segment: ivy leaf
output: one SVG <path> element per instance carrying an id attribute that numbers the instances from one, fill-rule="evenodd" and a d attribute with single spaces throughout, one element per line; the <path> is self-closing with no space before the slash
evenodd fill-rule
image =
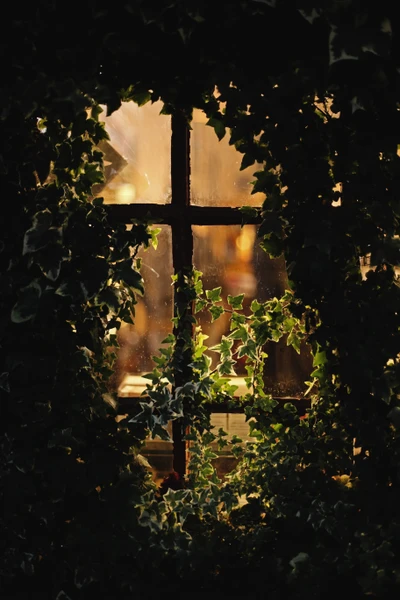
<path id="1" fill-rule="evenodd" d="M 107 287 L 100 292 L 98 299 L 99 303 L 105 303 L 109 308 L 115 312 L 117 312 L 121 302 L 118 290 L 111 287 Z"/>
<path id="2" fill-rule="evenodd" d="M 195 314 L 196 314 L 202 310 L 203 310 L 206 305 L 207 305 L 207 301 L 204 299 L 197 299 L 195 303 Z"/>
<path id="3" fill-rule="evenodd" d="M 103 172 L 99 167 L 98 163 L 86 163 L 84 172 L 85 176 L 91 185 L 97 184 L 98 183 L 102 183 L 104 180 L 104 176 Z"/>
<path id="4" fill-rule="evenodd" d="M 206 290 L 206 298 L 212 302 L 218 302 L 222 301 L 221 294 L 222 288 L 221 286 L 210 290 Z"/>
<path id="5" fill-rule="evenodd" d="M 300 353 L 300 347 L 301 341 L 299 337 L 293 332 L 291 332 L 288 337 L 287 340 L 287 346 L 291 345 L 295 350 L 299 355 Z"/>
<path id="6" fill-rule="evenodd" d="M 156 250 L 158 246 L 158 236 L 161 231 L 161 228 L 153 228 L 150 230 L 151 238 L 151 243 L 152 247 Z"/>
<path id="7" fill-rule="evenodd" d="M 270 255 L 275 258 L 281 256 L 283 249 L 283 241 L 278 235 L 274 234 L 269 235 L 264 237 L 260 243 L 260 246 Z"/>
<path id="8" fill-rule="evenodd" d="M 224 336 L 222 336 L 221 342 L 220 344 L 221 354 L 225 355 L 230 354 L 231 349 L 233 344 L 233 340 Z"/>
<path id="9" fill-rule="evenodd" d="M 62 228 L 51 227 L 53 217 L 50 211 L 47 208 L 46 210 L 36 213 L 33 218 L 33 224 L 31 228 L 25 232 L 23 243 L 23 255 L 35 252 L 53 242 L 60 242 L 62 239 Z"/>
<path id="10" fill-rule="evenodd" d="M 224 308 L 221 306 L 211 306 L 209 309 L 210 314 L 211 312 L 212 318 L 212 322 L 213 322 L 221 316 L 224 312 Z"/>
<path id="11" fill-rule="evenodd" d="M 256 162 L 255 157 L 250 154 L 251 153 L 247 153 L 243 156 L 240 167 L 240 171 L 241 171 L 252 165 Z"/>
<path id="12" fill-rule="evenodd" d="M 249 335 L 250 335 L 248 331 L 244 326 L 241 326 L 237 329 L 236 329 L 229 334 L 229 337 L 234 340 L 239 339 L 243 342 L 245 342 L 248 338 L 249 340 Z"/>
<path id="13" fill-rule="evenodd" d="M 20 295 L 18 300 L 11 311 L 11 320 L 15 323 L 20 323 L 28 321 L 33 318 L 36 314 L 42 292 L 41 287 L 36 281 L 32 281 L 29 285 L 21 289 Z"/>
<path id="14" fill-rule="evenodd" d="M 315 355 L 313 359 L 313 366 L 316 367 L 323 365 L 327 362 L 326 352 L 324 351 L 318 351 Z"/>
<path id="15" fill-rule="evenodd" d="M 80 282 L 81 288 L 86 298 L 87 299 L 91 299 L 101 291 L 105 286 L 109 276 L 109 268 L 107 260 L 101 257 L 89 257 L 82 265 L 80 276 Z"/>
<path id="16" fill-rule="evenodd" d="M 161 343 L 164 344 L 173 344 L 175 341 L 175 337 L 173 333 L 171 333 L 167 335 L 168 336 L 164 338 Z"/>
<path id="17" fill-rule="evenodd" d="M 240 346 L 238 350 L 238 358 L 240 358 L 244 356 L 248 356 L 250 358 L 255 360 L 257 357 L 257 346 L 255 341 L 251 339 L 248 339 L 246 343 Z"/>
<path id="18" fill-rule="evenodd" d="M 235 375 L 234 367 L 236 363 L 235 362 L 235 361 L 231 359 L 227 359 L 222 361 L 218 367 L 218 372 L 221 376 L 228 375 Z"/>
<path id="19" fill-rule="evenodd" d="M 291 332 L 296 323 L 296 319 L 294 318 L 288 318 L 284 320 L 283 329 L 286 334 L 287 333 Z"/>
<path id="20" fill-rule="evenodd" d="M 247 319 L 245 315 L 234 312 L 231 316 L 231 330 L 232 330 L 241 326 L 245 324 Z"/>
<path id="21" fill-rule="evenodd" d="M 262 305 L 255 299 L 254 299 L 251 304 L 251 311 L 255 314 L 257 314 L 262 309 Z M 259 316 L 261 316 L 260 314 Z"/>
<path id="22" fill-rule="evenodd" d="M 211 118 L 207 121 L 206 125 L 207 125 L 214 128 L 216 134 L 219 140 L 223 139 L 226 133 L 226 129 L 225 126 L 221 120 L 216 118 Z"/>
<path id="23" fill-rule="evenodd" d="M 139 107 L 143 106 L 148 102 L 151 100 L 151 92 L 147 91 L 148 90 L 144 90 L 142 91 L 137 91 L 132 94 L 132 99 Z"/>
<path id="24" fill-rule="evenodd" d="M 143 281 L 141 274 L 132 268 L 132 260 L 124 261 L 124 262 L 118 272 L 119 277 L 123 280 L 125 284 L 126 284 L 132 288 L 138 293 L 143 296 L 144 292 Z"/>
<path id="25" fill-rule="evenodd" d="M 239 294 L 241 295 L 234 296 L 228 295 L 227 300 L 229 305 L 235 310 L 242 310 L 243 308 L 243 304 L 244 294 Z"/>
<path id="26" fill-rule="evenodd" d="M 241 211 L 242 217 L 242 225 L 243 225 L 254 220 L 259 218 L 261 211 L 260 209 L 255 207 L 249 206 L 246 205 L 239 208 L 240 213 Z M 254 188 L 251 193 L 253 194 L 255 193 Z"/>
<path id="27" fill-rule="evenodd" d="M 239 444 L 243 443 L 243 440 L 235 434 L 234 434 L 231 439 L 231 444 Z"/>

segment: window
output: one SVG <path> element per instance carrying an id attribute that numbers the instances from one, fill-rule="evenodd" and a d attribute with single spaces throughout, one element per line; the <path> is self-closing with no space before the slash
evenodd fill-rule
<path id="1" fill-rule="evenodd" d="M 219 142 L 212 128 L 206 126 L 204 115 L 196 110 L 190 130 L 181 114 L 170 116 L 160 114 L 161 102 L 139 108 L 133 103 L 127 103 L 105 120 L 110 139 L 103 147 L 105 154 L 106 183 L 96 193 L 103 196 L 113 219 L 124 222 L 150 215 L 153 222 L 161 224 L 158 249 L 145 252 L 142 261 L 142 273 L 145 280 L 146 295 L 137 305 L 135 325 L 124 325 L 119 332 L 120 347 L 116 377 L 120 397 L 126 400 L 139 394 L 145 388 L 141 375 L 152 369 L 151 358 L 172 328 L 171 320 L 174 302 L 170 276 L 195 267 L 203 273 L 204 286 L 209 289 L 222 285 L 224 295 L 244 293 L 249 304 L 254 297 L 263 300 L 282 294 L 286 286 L 286 274 L 283 260 L 272 260 L 257 246 L 255 221 L 242 227 L 242 214 L 238 207 L 245 205 L 262 206 L 262 194 L 251 194 L 251 182 L 255 167 L 240 171 L 241 156 L 225 138 Z M 293 349 L 279 342 L 274 347 L 265 377 L 270 392 L 277 396 L 296 396 L 305 378 L 306 371 Z M 185 471 L 185 449 L 178 427 L 173 427 L 174 454 L 159 471 L 171 471 L 172 467 L 182 475 Z M 228 325 L 222 318 L 212 324 L 205 321 L 200 323 L 209 337 L 210 346 L 216 343 Z M 213 416 L 215 423 L 224 420 L 225 426 L 232 420 L 235 427 L 243 427 L 242 415 L 232 416 L 225 413 Z M 150 443 L 147 448 L 149 455 L 157 450 L 155 443 Z M 242 375 L 239 365 L 238 378 Z"/>

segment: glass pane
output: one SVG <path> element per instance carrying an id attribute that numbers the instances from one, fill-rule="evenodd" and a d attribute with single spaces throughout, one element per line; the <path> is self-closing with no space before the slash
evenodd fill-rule
<path id="1" fill-rule="evenodd" d="M 240 172 L 242 156 L 234 147 L 229 145 L 229 133 L 219 142 L 213 128 L 206 125 L 207 117 L 199 110 L 195 110 L 192 123 L 191 140 L 191 195 L 193 204 L 208 206 L 229 206 L 233 207 L 245 205 L 260 206 L 266 197 L 260 193 L 251 195 L 252 187 L 251 182 L 255 179 L 253 174 L 262 167 L 255 164 Z"/>
<path id="2" fill-rule="evenodd" d="M 168 477 L 173 471 L 173 443 L 171 442 L 164 441 L 158 438 L 153 439 L 148 439 L 141 451 L 141 453 L 147 460 L 149 464 L 153 479 L 157 485 L 161 484 L 164 478 Z M 172 423 L 169 423 L 167 427 L 169 433 L 172 438 Z"/>
<path id="3" fill-rule="evenodd" d="M 237 295 L 244 292 L 245 296 L 243 305 L 245 310 L 249 308 L 252 300 L 259 295 L 259 287 L 263 286 L 264 279 L 257 280 L 255 271 L 256 226 L 248 225 L 242 228 L 238 226 L 193 226 L 194 240 L 194 266 L 203 273 L 203 285 L 205 289 L 212 289 L 222 285 L 222 297 L 227 307 L 227 295 Z M 203 330 L 209 337 L 205 344 L 212 346 L 219 343 L 222 335 L 229 333 L 229 314 L 224 314 L 212 324 L 209 313 L 199 313 L 198 318 Z M 238 363 L 236 371 L 238 375 L 245 374 L 244 361 Z M 213 359 L 217 359 L 215 353 L 210 353 Z"/>
<path id="4" fill-rule="evenodd" d="M 159 114 L 163 104 L 158 102 L 140 107 L 133 102 L 123 103 L 120 108 L 108 117 L 105 117 L 106 129 L 110 137 L 110 141 L 101 143 L 100 148 L 105 154 L 104 158 L 106 181 L 105 185 L 98 186 L 95 192 L 97 196 L 103 196 L 105 203 L 170 203 L 171 187 L 170 175 L 171 165 L 171 120 L 170 116 Z"/>
<path id="5" fill-rule="evenodd" d="M 141 250 L 138 255 L 142 258 L 142 266 L 141 270 L 144 281 L 145 293 L 143 298 L 138 298 L 138 302 L 135 308 L 135 321 L 134 325 L 123 323 L 118 333 L 118 339 L 120 346 L 117 355 L 116 384 L 121 396 L 130 396 L 139 395 L 143 387 L 143 381 L 136 376 L 148 372 L 153 368 L 152 355 L 157 354 L 162 341 L 172 330 L 172 294 L 173 290 L 171 285 L 172 265 L 171 232 L 169 226 L 163 226 L 158 237 L 159 242 L 157 250 L 151 247 L 146 250 Z"/>
<path id="6" fill-rule="evenodd" d="M 256 236 L 256 226 L 248 225 L 242 228 L 238 226 L 194 226 L 194 267 L 203 273 L 203 284 L 205 289 L 212 289 L 222 285 L 222 296 L 225 306 L 228 293 L 232 295 L 245 294 L 243 305 L 245 310 L 249 310 L 251 302 L 255 297 L 262 302 L 282 295 L 288 286 L 284 258 L 272 259 L 260 248 Z M 266 350 L 269 356 L 265 371 L 266 390 L 277 396 L 296 396 L 307 389 L 303 382 L 309 377 L 311 365 L 310 356 L 306 347 L 302 348 L 300 357 L 292 347 L 287 347 L 285 338 L 277 343 L 271 342 L 267 344 Z M 222 335 L 229 334 L 229 315 L 223 315 L 212 324 L 209 313 L 199 313 L 198 319 L 203 331 L 210 337 L 205 342 L 209 347 L 218 344 Z M 246 375 L 244 359 L 239 359 L 236 368 L 236 375 Z M 215 362 L 217 355 L 213 352 L 209 354 Z"/>
<path id="7" fill-rule="evenodd" d="M 245 414 L 241 413 L 211 413 L 211 423 L 216 433 L 221 428 L 228 434 L 227 441 L 230 441 L 235 434 L 245 442 L 254 439 L 250 437 L 250 431 L 249 424 L 246 420 Z M 210 445 L 214 451 L 219 457 L 213 460 L 213 464 L 216 469 L 217 474 L 220 478 L 224 478 L 226 474 L 232 471 L 239 461 L 232 453 L 229 445 L 222 450 L 218 450 L 218 442 L 214 442 Z"/>

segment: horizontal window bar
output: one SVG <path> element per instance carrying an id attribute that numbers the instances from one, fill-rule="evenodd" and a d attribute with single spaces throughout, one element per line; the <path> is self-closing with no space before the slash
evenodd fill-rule
<path id="1" fill-rule="evenodd" d="M 131 219 L 145 220 L 147 218 L 152 220 L 153 222 L 167 224 L 171 225 L 183 213 L 187 222 L 193 225 L 226 225 L 257 224 L 261 222 L 261 216 L 249 217 L 243 214 L 239 208 L 225 207 L 211 207 L 193 206 L 182 207 L 164 204 L 138 204 L 120 205 L 104 205 L 111 219 L 116 222 L 120 222 L 129 223 Z"/>

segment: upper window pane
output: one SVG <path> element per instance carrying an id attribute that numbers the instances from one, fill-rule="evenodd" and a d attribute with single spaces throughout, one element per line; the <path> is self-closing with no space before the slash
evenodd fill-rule
<path id="1" fill-rule="evenodd" d="M 169 203 L 171 194 L 171 120 L 170 116 L 159 114 L 163 104 L 158 102 L 140 107 L 133 102 L 123 103 L 123 105 L 109 117 L 105 117 L 106 129 L 110 137 L 110 142 L 104 142 L 99 146 L 105 154 L 104 159 L 106 182 L 100 189 L 96 189 L 96 195 L 104 197 L 105 203 L 118 203 L 122 204 L 141 203 Z"/>
<path id="2" fill-rule="evenodd" d="M 252 187 L 251 182 L 255 180 L 254 173 L 261 168 L 255 164 L 240 172 L 242 156 L 234 147 L 229 145 L 229 134 L 219 141 L 212 127 L 206 125 L 207 118 L 201 110 L 194 110 L 193 116 L 191 138 L 191 196 L 193 204 L 204 206 L 227 206 L 234 207 L 246 205 L 261 206 L 266 196 L 260 193 L 251 195 Z"/>

